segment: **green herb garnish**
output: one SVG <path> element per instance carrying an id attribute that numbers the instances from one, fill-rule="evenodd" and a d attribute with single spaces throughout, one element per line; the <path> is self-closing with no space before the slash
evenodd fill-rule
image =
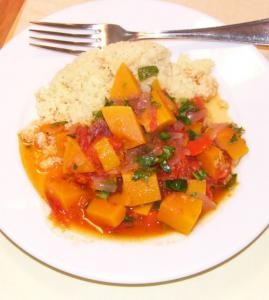
<path id="1" fill-rule="evenodd" d="M 237 174 L 232 174 L 230 180 L 226 183 L 225 188 L 227 189 L 231 189 L 237 182 Z"/>
<path id="2" fill-rule="evenodd" d="M 191 123 L 191 121 L 189 117 L 185 114 L 179 114 L 181 115 L 177 116 L 177 119 L 181 121 L 182 123 L 186 125 L 190 125 Z"/>
<path id="3" fill-rule="evenodd" d="M 185 100 L 181 100 L 181 104 L 179 110 L 178 110 L 180 114 L 189 112 L 193 112 L 197 111 L 197 109 L 192 102 L 188 99 L 182 98 Z"/>
<path id="4" fill-rule="evenodd" d="M 194 172 L 193 173 L 194 178 L 201 181 L 205 179 L 206 179 L 207 175 L 205 171 L 201 169 L 199 170 L 198 170 Z"/>
<path id="5" fill-rule="evenodd" d="M 103 116 L 102 112 L 100 110 L 98 111 L 94 111 L 92 114 L 95 120 L 96 119 L 104 117 Z"/>
<path id="6" fill-rule="evenodd" d="M 162 150 L 163 150 L 163 152 L 159 157 L 159 162 L 166 161 L 170 158 L 171 158 L 175 151 L 175 147 L 169 146 L 170 145 L 165 145 Z"/>
<path id="7" fill-rule="evenodd" d="M 198 193 L 197 192 L 193 192 L 189 195 L 192 197 L 196 198 L 198 195 Z"/>
<path id="8" fill-rule="evenodd" d="M 242 127 L 239 127 L 237 124 L 233 123 L 229 126 L 235 131 L 236 131 L 236 132 L 240 137 L 245 131 L 246 130 Z"/>
<path id="9" fill-rule="evenodd" d="M 97 191 L 96 193 L 96 197 L 103 199 L 107 199 L 109 197 L 110 193 L 106 191 Z"/>
<path id="10" fill-rule="evenodd" d="M 153 170 L 151 169 L 146 169 L 148 170 L 142 169 L 138 169 L 134 171 L 134 176 L 133 174 L 132 180 L 136 181 L 138 180 L 142 180 L 147 181 L 149 177 L 153 174 Z"/>
<path id="11" fill-rule="evenodd" d="M 143 156 L 139 156 L 137 160 L 138 164 L 143 168 L 149 168 L 153 166 L 153 165 L 157 163 L 158 160 L 156 156 L 152 155 L 141 155 Z"/>
<path id="12" fill-rule="evenodd" d="M 114 102 L 106 97 L 105 98 L 105 106 L 113 106 Z"/>
<path id="13" fill-rule="evenodd" d="M 159 68 L 158 70 L 157 66 L 144 66 L 146 67 L 142 67 L 138 68 L 138 77 L 140 81 L 143 81 L 150 77 L 155 76 L 159 73 Z"/>
<path id="14" fill-rule="evenodd" d="M 167 162 L 168 161 L 162 161 L 164 162 L 160 162 L 160 166 L 165 173 L 171 173 L 171 168 Z"/>
<path id="15" fill-rule="evenodd" d="M 167 188 L 174 191 L 179 192 L 185 192 L 187 189 L 187 180 L 185 179 L 175 179 L 173 180 L 166 180 L 165 183 L 166 188 Z"/>
<path id="16" fill-rule="evenodd" d="M 126 106 L 130 106 L 128 99 L 124 99 L 124 101 L 123 105 Z"/>
<path id="17" fill-rule="evenodd" d="M 69 122 L 65 121 L 58 121 L 60 122 L 55 122 L 50 125 L 50 127 L 54 128 L 57 127 L 63 126 Z"/>
<path id="18" fill-rule="evenodd" d="M 190 129 L 189 131 L 188 129 L 189 140 L 192 140 L 190 141 L 194 140 L 199 137 L 199 134 L 198 134 L 194 131 Z"/>
<path id="19" fill-rule="evenodd" d="M 229 141 L 230 144 L 233 144 L 238 141 L 238 138 L 236 134 L 233 134 Z"/>
<path id="20" fill-rule="evenodd" d="M 159 138 L 164 141 L 169 140 L 171 138 L 171 134 L 165 131 L 163 131 L 159 133 Z"/>

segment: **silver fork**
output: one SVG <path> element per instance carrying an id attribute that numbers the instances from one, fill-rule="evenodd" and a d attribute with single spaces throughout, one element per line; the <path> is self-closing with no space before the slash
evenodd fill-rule
<path id="1" fill-rule="evenodd" d="M 30 29 L 32 42 L 29 44 L 39 47 L 74 54 L 78 54 L 87 50 L 87 48 L 94 47 L 102 48 L 108 44 L 123 41 L 163 39 L 193 38 L 203 40 L 211 40 L 247 43 L 258 45 L 269 46 L 269 18 L 265 19 L 248 22 L 229 25 L 194 29 L 172 30 L 153 32 L 135 32 L 126 30 L 120 26 L 115 24 L 78 24 L 66 23 L 44 22 L 30 22 L 38 26 L 47 26 L 45 27 L 60 29 L 55 31 L 46 29 Z M 65 44 L 67 47 L 60 46 Z"/>

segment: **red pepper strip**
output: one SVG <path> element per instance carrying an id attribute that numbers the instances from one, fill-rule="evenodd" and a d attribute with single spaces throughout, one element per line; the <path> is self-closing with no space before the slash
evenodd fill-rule
<path id="1" fill-rule="evenodd" d="M 149 128 L 150 126 L 150 131 L 153 132 L 157 129 L 158 126 L 157 121 L 157 108 L 152 105 L 148 108 L 148 114 L 150 121 Z"/>
<path id="2" fill-rule="evenodd" d="M 202 136 L 196 139 L 197 140 L 189 141 L 189 143 L 187 144 L 187 148 L 189 151 L 191 156 L 195 156 L 201 153 L 208 147 L 212 144 L 212 141 L 207 134 L 206 134 Z"/>

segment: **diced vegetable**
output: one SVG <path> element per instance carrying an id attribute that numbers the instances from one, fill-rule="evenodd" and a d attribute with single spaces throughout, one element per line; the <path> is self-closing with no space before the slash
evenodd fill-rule
<path id="1" fill-rule="evenodd" d="M 79 202 L 80 199 L 84 196 L 85 196 L 85 191 L 81 189 L 78 185 L 76 185 L 73 183 L 66 181 L 62 179 L 57 179 L 59 180 L 47 180 L 45 186 L 45 192 L 48 197 L 49 200 L 59 202 L 59 203 L 63 209 L 67 210 L 68 209 L 72 206 Z"/>
<path id="2" fill-rule="evenodd" d="M 192 180 L 188 180 L 188 186 L 187 191 L 186 193 L 190 195 L 201 194 L 206 194 L 206 180 L 198 180 L 190 179 Z"/>
<path id="3" fill-rule="evenodd" d="M 218 133 L 216 138 L 216 142 L 219 146 L 221 148 L 227 152 L 233 160 L 237 160 L 244 156 L 244 155 L 248 153 L 248 148 L 244 139 L 241 138 L 240 134 L 235 130 L 231 127 L 226 127 Z"/>
<path id="4" fill-rule="evenodd" d="M 202 209 L 202 202 L 199 198 L 195 198 L 183 193 L 172 193 L 165 197 L 161 204 L 160 209 L 158 215 L 158 220 L 168 225 L 174 229 L 184 234 L 189 234 L 192 230 L 198 219 L 201 213 Z"/>
<path id="5" fill-rule="evenodd" d="M 198 170 L 194 172 L 193 173 L 193 177 L 197 179 L 198 180 L 202 180 L 206 179 L 206 172 L 204 170 L 200 169 L 201 170 Z"/>
<path id="6" fill-rule="evenodd" d="M 222 170 L 224 165 L 225 165 L 225 159 L 222 150 L 217 147 L 212 145 L 200 154 L 198 155 L 198 159 L 202 164 L 203 169 L 207 172 L 206 173 L 214 179 L 218 179 L 219 175 Z"/>
<path id="7" fill-rule="evenodd" d="M 147 66 L 138 68 L 138 77 L 140 81 L 143 81 L 150 77 L 155 76 L 159 73 L 159 68 L 158 70 L 157 66 L 151 65 L 153 66 Z"/>
<path id="8" fill-rule="evenodd" d="M 171 138 L 171 134 L 169 132 L 163 131 L 159 133 L 159 138 L 164 141 L 169 140 Z"/>
<path id="9" fill-rule="evenodd" d="M 186 179 L 176 179 L 172 180 L 166 180 L 165 183 L 166 188 L 167 188 L 174 191 L 179 192 L 184 192 L 188 189 L 187 188 L 188 183 Z"/>
<path id="10" fill-rule="evenodd" d="M 133 180 L 133 172 L 126 173 L 122 173 L 123 184 L 122 185 L 122 192 L 114 195 L 110 197 L 111 201 L 116 203 L 120 203 L 126 206 L 136 206 L 144 204 L 153 202 L 161 199 L 161 196 L 157 177 L 154 173 L 147 178 L 147 180 L 136 180 L 138 181 Z"/>
<path id="11" fill-rule="evenodd" d="M 202 152 L 212 144 L 212 141 L 207 134 L 205 134 L 200 137 L 194 140 L 190 141 L 189 142 L 187 146 L 187 147 L 189 151 L 191 156 L 195 156 L 201 153 Z"/>
<path id="12" fill-rule="evenodd" d="M 124 219 L 126 212 L 126 210 L 124 206 L 119 204 L 110 203 L 109 201 L 102 199 L 93 199 L 90 203 L 86 210 L 87 215 L 92 221 L 97 223 L 101 225 L 104 225 L 113 227 L 117 227 Z"/>
<path id="13" fill-rule="evenodd" d="M 138 214 L 146 216 L 148 215 L 153 205 L 153 203 L 149 203 L 147 204 L 146 204 L 134 207 L 133 211 Z"/>
<path id="14" fill-rule="evenodd" d="M 56 135 L 56 141 L 57 155 L 61 157 L 63 157 L 65 149 L 65 145 L 67 138 L 67 136 L 65 132 L 61 132 L 57 134 Z"/>
<path id="15" fill-rule="evenodd" d="M 120 164 L 120 160 L 113 147 L 110 143 L 108 139 L 109 138 L 104 137 L 94 144 L 94 148 L 96 151 L 99 159 L 105 171 L 109 171 L 119 166 Z"/>
<path id="16" fill-rule="evenodd" d="M 152 101 L 155 105 L 156 111 L 156 128 L 152 128 L 151 124 L 152 118 L 152 116 L 149 108 L 144 111 L 139 118 L 139 119 L 141 123 L 144 127 L 147 132 L 151 132 L 162 129 L 164 127 L 175 123 L 176 122 L 176 118 L 175 117 L 168 107 L 166 103 L 163 99 L 167 97 L 161 89 L 158 80 L 155 80 L 152 85 L 151 97 Z M 167 101 L 172 101 L 168 99 Z"/>
<path id="17" fill-rule="evenodd" d="M 125 148 L 128 149 L 144 144 L 146 142 L 141 128 L 138 122 L 134 112 L 131 107 L 125 106 L 110 106 L 102 108 L 102 112 L 106 122 L 107 122 L 109 128 L 113 134 L 122 140 Z"/>
<path id="18" fill-rule="evenodd" d="M 95 168 L 93 164 L 87 157 L 81 149 L 79 145 L 76 140 L 70 137 L 67 137 L 67 140 L 64 153 L 63 162 L 63 172 L 66 173 L 83 173 L 94 172 Z"/>
<path id="19" fill-rule="evenodd" d="M 111 91 L 110 95 L 111 99 L 116 100 L 124 100 L 129 98 L 130 97 L 135 97 L 140 95 L 141 94 L 141 90 L 139 85 L 137 81 L 132 73 L 129 69 L 126 64 L 122 63 L 119 68 L 115 76 L 114 82 Z"/>
<path id="20" fill-rule="evenodd" d="M 189 126 L 189 130 L 191 130 L 197 134 L 198 135 L 200 135 L 202 131 L 203 126 L 202 122 L 197 122 L 195 123 L 194 123 Z"/>

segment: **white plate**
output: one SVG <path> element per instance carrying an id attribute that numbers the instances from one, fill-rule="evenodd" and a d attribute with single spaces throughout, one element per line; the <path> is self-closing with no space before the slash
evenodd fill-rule
<path id="1" fill-rule="evenodd" d="M 56 71 L 72 60 L 70 56 L 38 49 L 28 46 L 27 32 L 23 32 L 4 48 L 0 53 L 1 116 L 0 121 L 1 134 L 0 161 L 1 170 L 0 228 L 13 242 L 37 259 L 55 268 L 84 278 L 113 283 L 135 284 L 167 281 L 192 275 L 217 265 L 239 252 L 258 236 L 268 226 L 269 216 L 269 203 L 267 195 L 269 162 L 268 157 L 268 142 L 267 135 L 269 127 L 268 116 L 269 104 L 267 100 L 269 93 L 269 64 L 252 46 L 209 42 L 180 41 L 165 43 L 173 52 L 174 57 L 185 51 L 193 57 L 211 57 L 216 63 L 215 74 L 220 84 L 220 93 L 231 105 L 231 114 L 237 122 L 245 127 L 247 140 L 251 151 L 240 164 L 239 171 L 240 186 L 232 197 L 218 208 L 216 212 L 204 219 L 188 237 L 177 234 L 151 240 L 134 242 L 124 242 L 105 240 L 83 236 L 70 232 L 63 233 L 51 226 L 47 219 L 49 209 L 39 197 L 32 187 L 21 165 L 18 149 L 17 131 L 35 117 L 34 92 L 51 78 Z M 88 3 L 67 9 L 48 18 L 48 20 L 84 22 L 111 22 L 117 23 L 131 30 L 151 30 L 206 26 L 218 23 L 208 16 L 184 7 L 166 2 L 154 1 L 123 1 L 109 0 Z"/>

